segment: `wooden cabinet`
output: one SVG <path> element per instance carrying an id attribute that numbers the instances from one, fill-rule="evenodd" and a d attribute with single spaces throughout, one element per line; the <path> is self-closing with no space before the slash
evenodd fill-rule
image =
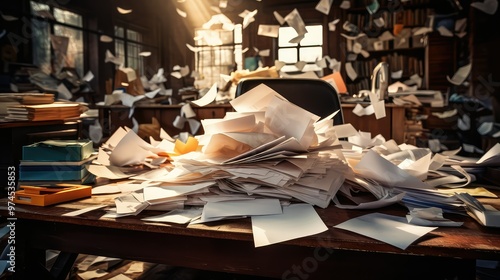
<path id="1" fill-rule="evenodd" d="M 387 140 L 393 139 L 395 141 L 399 144 L 405 143 L 406 121 L 407 121 L 406 114 L 406 110 L 411 106 L 399 106 L 392 104 L 386 104 L 386 117 L 378 119 L 376 119 L 374 114 L 366 116 L 358 116 L 352 112 L 356 104 L 342 104 L 344 123 L 350 123 L 353 127 L 359 131 L 370 132 L 372 137 L 380 134 Z"/>
<path id="2" fill-rule="evenodd" d="M 386 117 L 377 120 L 374 115 L 359 117 L 352 112 L 356 104 L 342 104 L 344 123 L 351 123 L 358 130 L 366 132 L 371 132 L 372 137 L 380 134 L 386 138 L 386 140 L 393 139 L 399 144 L 404 142 L 405 138 L 406 112 L 407 107 L 390 104 L 386 104 Z M 139 124 L 151 123 L 154 116 L 157 119 L 164 130 L 172 136 L 184 131 L 190 131 L 190 126 L 186 123 L 183 129 L 176 128 L 173 124 L 175 120 L 181 113 L 181 105 L 139 105 L 134 108 L 133 116 Z M 132 121 L 129 117 L 130 112 L 130 108 L 122 105 L 114 105 L 110 106 L 98 106 L 100 122 L 103 127 L 104 136 L 110 136 L 115 130 L 121 126 L 133 127 Z M 234 111 L 230 104 L 223 104 L 221 105 L 211 105 L 203 107 L 192 106 L 198 120 L 216 118 L 223 118 L 228 111 Z M 196 134 L 204 134 L 203 129 L 201 127 Z"/>
<path id="3" fill-rule="evenodd" d="M 152 123 L 152 119 L 155 118 L 159 121 L 160 125 L 168 134 L 172 136 L 185 131 L 190 131 L 189 123 L 185 123 L 182 129 L 175 127 L 174 122 L 178 116 L 182 115 L 182 105 L 177 105 L 142 104 L 136 105 L 133 109 L 129 107 L 122 105 L 98 106 L 100 123 L 103 129 L 103 136 L 108 137 L 121 126 L 134 127 L 132 119 L 134 117 L 139 124 L 145 124 Z M 209 105 L 202 107 L 198 107 L 192 104 L 192 108 L 196 114 L 196 120 L 216 118 L 223 118 L 227 111 L 232 111 L 231 104 L 223 104 L 221 105 Z M 201 127 L 195 134 L 203 134 L 203 128 Z M 131 114 L 131 109 L 133 113 Z"/>

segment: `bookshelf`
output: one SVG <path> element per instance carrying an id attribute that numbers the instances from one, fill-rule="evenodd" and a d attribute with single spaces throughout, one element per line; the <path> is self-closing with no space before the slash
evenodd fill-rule
<path id="1" fill-rule="evenodd" d="M 429 87 L 426 67 L 428 56 L 426 49 L 428 45 L 428 34 L 416 32 L 428 25 L 429 16 L 435 14 L 430 0 L 419 0 L 406 2 L 394 1 L 380 1 L 380 7 L 373 13 L 369 13 L 365 1 L 353 1 L 350 9 L 345 10 L 344 18 L 351 26 L 353 30 L 346 30 L 345 43 L 345 55 L 343 63 L 351 65 L 357 75 L 354 79 L 346 73 L 346 84 L 349 94 L 355 94 L 364 89 L 370 89 L 372 71 L 379 62 L 387 62 L 389 66 L 389 72 L 391 76 L 390 84 L 398 81 L 403 82 L 416 75 L 421 78 L 420 88 L 425 89 Z M 359 51 L 360 46 L 362 51 Z"/>

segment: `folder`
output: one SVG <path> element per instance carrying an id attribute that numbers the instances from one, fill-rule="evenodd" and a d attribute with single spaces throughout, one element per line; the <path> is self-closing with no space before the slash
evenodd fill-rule
<path id="1" fill-rule="evenodd" d="M 53 187 L 22 186 L 20 186 L 22 189 L 15 192 L 14 203 L 41 206 L 46 206 L 55 204 L 74 200 L 91 196 L 92 192 L 92 187 L 83 185 L 58 184 Z"/>

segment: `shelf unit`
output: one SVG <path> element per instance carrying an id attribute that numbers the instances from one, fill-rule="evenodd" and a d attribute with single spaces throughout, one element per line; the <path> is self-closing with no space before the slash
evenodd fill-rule
<path id="1" fill-rule="evenodd" d="M 387 62 L 389 66 L 389 72 L 391 76 L 391 82 L 408 80 L 411 76 L 417 74 L 422 80 L 420 87 L 424 89 L 429 87 L 426 69 L 426 51 L 428 39 L 426 34 L 414 35 L 416 30 L 426 26 L 428 17 L 434 13 L 429 0 L 415 1 L 398 3 L 398 1 L 380 1 L 380 7 L 376 13 L 371 14 L 361 1 L 355 1 L 350 9 L 346 10 L 344 17 L 349 23 L 354 25 L 345 41 L 345 54 L 344 63 L 350 63 L 357 74 L 357 78 L 351 79 L 346 72 L 348 93 L 354 94 L 364 89 L 370 89 L 372 71 L 379 62 Z M 362 51 L 358 52 L 360 45 Z"/>

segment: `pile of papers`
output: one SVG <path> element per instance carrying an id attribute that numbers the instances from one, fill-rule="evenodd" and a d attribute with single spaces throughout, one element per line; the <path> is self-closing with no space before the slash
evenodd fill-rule
<path id="1" fill-rule="evenodd" d="M 430 225 L 460 226 L 441 217 L 443 212 L 466 214 L 464 204 L 454 193 L 467 192 L 491 196 L 490 191 L 466 188 L 476 177 L 460 166 L 461 162 L 455 156 L 459 151 L 449 151 L 445 154 L 434 154 L 428 149 L 387 141 L 379 135 L 372 138 L 370 134 L 357 131 L 349 124 L 333 126 L 333 115 L 322 119 L 289 102 L 275 91 L 262 84 L 230 102 L 236 112 L 230 112 L 224 118 L 202 120 L 204 135 L 173 139 L 162 131 L 162 141 L 145 141 L 128 128 L 120 128 L 100 147 L 97 159 L 87 168 L 97 176 L 122 180 L 118 183 L 95 187 L 93 195 L 115 193 L 115 208 L 109 209 L 104 218 L 116 218 L 137 214 L 145 210 L 161 210 L 166 214 L 147 217 L 146 221 L 190 223 L 205 223 L 218 220 L 251 217 L 256 247 L 322 232 L 326 228 L 313 207 L 325 208 L 334 203 L 336 207 L 350 209 L 374 209 L 397 203 L 405 205 L 409 208 L 408 222 Z M 475 169 L 499 164 L 500 144 L 480 160 L 468 161 Z M 305 232 L 294 234 L 283 234 L 290 231 L 284 223 L 285 219 L 293 224 L 312 223 Z M 271 224 L 283 226 L 278 237 L 265 235 L 280 231 Z"/>

